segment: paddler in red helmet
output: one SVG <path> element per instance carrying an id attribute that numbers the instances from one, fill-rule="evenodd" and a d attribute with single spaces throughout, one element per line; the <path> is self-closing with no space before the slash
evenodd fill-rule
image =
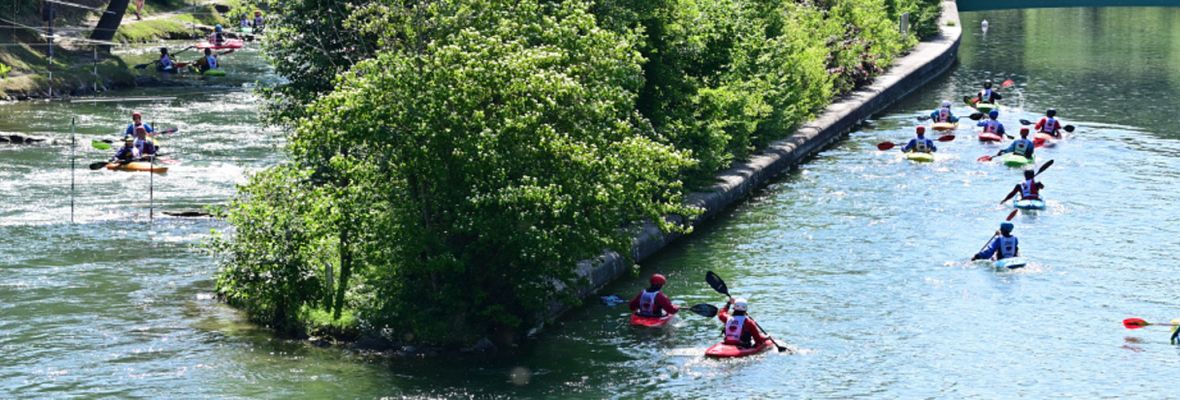
<path id="1" fill-rule="evenodd" d="M 667 279 L 661 274 L 652 274 L 650 281 L 650 287 L 640 292 L 629 304 L 630 309 L 638 315 L 646 317 L 662 317 L 664 313 L 671 314 L 678 314 L 679 308 L 671 303 L 670 299 L 662 292 L 662 287 L 667 283 Z"/>
<path id="2" fill-rule="evenodd" d="M 757 344 L 764 343 L 767 339 L 761 332 L 753 319 L 747 316 L 748 302 L 742 298 L 735 299 L 731 297 L 723 309 L 719 311 L 717 316 L 720 321 L 724 323 L 723 328 L 724 342 L 722 343 L 748 348 L 754 347 Z M 733 316 L 729 315 L 729 310 L 731 305 L 734 307 Z"/>

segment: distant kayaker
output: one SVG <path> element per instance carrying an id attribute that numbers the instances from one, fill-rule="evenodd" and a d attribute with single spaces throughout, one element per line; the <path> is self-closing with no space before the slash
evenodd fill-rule
<path id="1" fill-rule="evenodd" d="M 999 151 L 996 156 L 999 156 L 1006 153 L 1011 153 L 1028 158 L 1032 158 L 1034 153 L 1035 147 L 1033 141 L 1028 139 L 1029 131 L 1028 127 L 1022 127 L 1020 131 L 1020 138 L 1013 141 L 1008 148 Z"/>
<path id="2" fill-rule="evenodd" d="M 176 68 L 175 64 L 170 57 L 169 52 L 167 48 L 160 48 L 160 56 L 157 65 L 157 70 L 160 72 L 175 72 Z"/>
<path id="3" fill-rule="evenodd" d="M 158 148 L 152 139 L 148 138 L 146 129 L 142 127 L 136 127 L 133 145 L 138 151 L 141 156 L 147 156 L 156 155 Z"/>
<path id="4" fill-rule="evenodd" d="M 127 126 L 124 133 L 124 137 L 127 138 L 133 137 L 135 133 L 135 129 L 138 127 L 143 127 L 148 134 L 154 134 L 154 129 L 148 124 L 142 122 L 142 116 L 140 112 L 133 112 L 131 116 L 132 116 L 133 122 Z"/>
<path id="5" fill-rule="evenodd" d="M 120 148 L 109 161 L 112 162 L 123 162 L 123 163 L 135 161 L 141 157 L 138 149 L 134 145 L 136 139 L 129 137 L 124 140 L 124 147 Z"/>
<path id="6" fill-rule="evenodd" d="M 263 30 L 264 26 L 264 20 L 261 11 L 255 11 L 254 16 L 253 24 L 254 34 L 261 34 Z"/>
<path id="7" fill-rule="evenodd" d="M 1034 127 L 1038 133 L 1046 133 L 1058 138 L 1061 138 L 1061 131 L 1062 127 L 1059 121 L 1055 117 L 1057 113 L 1054 108 L 1051 108 L 1046 111 L 1046 116 L 1039 120 Z"/>
<path id="8" fill-rule="evenodd" d="M 218 56 L 232 52 L 232 49 L 226 52 L 214 54 L 211 49 L 206 48 L 204 51 L 204 56 L 196 61 L 195 64 L 201 74 L 212 69 L 219 69 Z"/>
<path id="9" fill-rule="evenodd" d="M 650 287 L 642 291 L 632 299 L 628 307 L 638 315 L 648 317 L 662 317 L 664 313 L 671 314 L 676 314 L 679 310 L 662 291 L 662 287 L 666 284 L 667 280 L 662 274 L 653 274 L 650 279 Z"/>
<path id="10" fill-rule="evenodd" d="M 1010 222 L 1005 221 L 1001 223 L 1000 229 L 996 236 L 985 249 L 974 256 L 971 260 L 976 260 L 991 259 L 994 254 L 996 260 L 1015 257 L 1019 256 L 1018 240 L 1014 235 L 1010 235 L 1015 226 Z"/>
<path id="11" fill-rule="evenodd" d="M 248 17 L 247 14 L 241 14 L 239 23 L 241 29 L 250 28 L 251 28 L 251 25 Z"/>
<path id="12" fill-rule="evenodd" d="M 983 87 L 974 99 L 974 103 L 987 103 L 994 104 L 997 100 L 1001 100 L 1002 96 L 993 89 L 993 83 L 991 79 L 988 79 L 983 82 Z"/>
<path id="13" fill-rule="evenodd" d="M 1016 185 L 1012 191 L 1001 202 L 1002 205 L 1019 193 L 1022 200 L 1039 200 L 1039 190 L 1043 189 L 1044 187 L 1043 183 L 1034 180 L 1035 172 L 1029 168 L 1024 171 L 1024 181 Z"/>
<path id="14" fill-rule="evenodd" d="M 957 123 L 960 119 L 951 112 L 952 103 L 950 101 L 944 100 L 938 109 L 934 110 L 930 115 L 932 121 L 936 123 Z"/>
<path id="15" fill-rule="evenodd" d="M 925 126 L 918 126 L 916 129 L 916 137 L 911 139 L 901 150 L 904 152 L 914 152 L 931 153 L 937 151 L 933 141 L 924 136 L 925 130 Z"/>
<path id="16" fill-rule="evenodd" d="M 717 316 L 720 321 L 724 323 L 723 330 L 724 339 L 722 343 L 748 348 L 754 347 L 757 344 L 765 342 L 767 338 L 761 333 L 753 319 L 747 316 L 748 304 L 746 300 L 741 298 L 735 299 L 731 297 L 724 307 L 719 311 Z M 732 304 L 734 310 L 732 316 L 729 315 L 729 311 Z"/>
<path id="17" fill-rule="evenodd" d="M 216 24 L 214 28 L 214 32 L 209 36 L 208 41 L 216 46 L 220 46 L 224 44 L 225 40 L 223 28 L 220 24 Z"/>
<path id="18" fill-rule="evenodd" d="M 983 133 L 990 133 L 998 135 L 1003 135 L 1006 133 L 1003 124 L 998 121 L 999 111 L 997 110 L 991 110 L 988 114 L 988 119 L 978 122 L 977 126 L 983 127 Z"/>

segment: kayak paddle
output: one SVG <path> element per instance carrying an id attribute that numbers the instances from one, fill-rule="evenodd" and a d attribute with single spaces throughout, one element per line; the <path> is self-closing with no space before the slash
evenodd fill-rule
<path id="1" fill-rule="evenodd" d="M 889 142 L 882 142 L 877 145 L 877 148 L 882 151 L 888 150 L 900 145 L 901 146 L 905 146 L 897 143 Z M 942 142 L 946 142 L 953 141 L 955 137 L 954 135 L 945 135 L 940 137 L 935 141 Z"/>
<path id="2" fill-rule="evenodd" d="M 111 148 L 111 144 L 100 140 L 92 140 L 91 144 L 95 149 L 100 150 L 110 150 Z"/>
<path id="3" fill-rule="evenodd" d="M 987 241 L 976 254 L 977 254 L 987 248 L 991 243 L 1000 233 L 998 231 L 991 237 Z M 1011 221 L 1016 215 L 1019 211 L 1019 209 L 1013 209 L 1004 221 Z M 972 257 L 974 260 L 974 255 Z"/>
<path id="4" fill-rule="evenodd" d="M 719 311 L 718 308 L 709 304 L 702 303 L 692 306 L 690 309 L 693 313 L 709 318 L 715 317 Z"/>
<path id="5" fill-rule="evenodd" d="M 136 69 L 144 69 L 151 65 L 156 64 L 160 61 L 158 59 L 151 62 L 142 64 L 138 64 L 133 67 Z M 171 54 L 170 53 L 170 57 L 174 57 L 191 49 L 195 46 L 189 46 L 179 51 Z"/>
<path id="6" fill-rule="evenodd" d="M 707 271 L 706 278 L 707 283 L 716 291 L 732 299 L 732 298 L 724 281 L 712 271 Z M 754 320 L 750 318 L 750 321 L 753 321 L 757 329 L 763 333 L 766 337 L 772 341 L 780 353 L 788 350 L 788 348 L 781 345 Z"/>
<path id="7" fill-rule="evenodd" d="M 89 164 L 88 168 L 91 170 L 97 170 L 101 169 L 106 165 L 109 163 L 106 161 L 98 161 L 100 162 L 96 162 Z"/>
<path id="8" fill-rule="evenodd" d="M 1140 318 L 1129 318 L 1122 321 L 1126 329 L 1132 329 L 1130 330 L 1138 329 L 1153 325 L 1160 326 L 1170 326 L 1174 327 L 1179 325 L 1175 323 L 1156 323 L 1148 322 Z"/>

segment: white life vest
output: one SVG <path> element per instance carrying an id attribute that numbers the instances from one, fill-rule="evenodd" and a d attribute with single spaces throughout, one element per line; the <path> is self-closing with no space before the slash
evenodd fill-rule
<path id="1" fill-rule="evenodd" d="M 991 102 L 991 98 L 993 91 L 992 89 L 983 89 L 980 93 L 980 102 L 986 103 L 990 103 Z"/>
<path id="2" fill-rule="evenodd" d="M 656 299 L 659 292 L 651 292 L 644 290 L 641 294 L 639 300 L 639 314 L 646 316 L 656 316 L 655 310 L 656 308 Z"/>
<path id="3" fill-rule="evenodd" d="M 725 326 L 724 334 L 725 341 L 733 343 L 741 342 L 744 328 L 744 323 L 747 317 L 743 315 L 744 316 L 731 316 Z"/>
<path id="4" fill-rule="evenodd" d="M 1014 257 L 1017 255 L 1017 250 L 1018 242 L 1015 236 L 1001 236 L 996 239 L 999 241 L 998 252 L 995 259 L 1002 259 Z"/>
<path id="5" fill-rule="evenodd" d="M 1032 146 L 1032 143 L 1026 139 L 1019 139 L 1014 142 L 1014 153 L 1023 156 L 1027 157 L 1029 148 Z"/>
<path id="6" fill-rule="evenodd" d="M 951 112 L 949 107 L 941 107 L 938 112 L 938 122 L 949 122 L 949 117 L 950 119 Z"/>
<path id="7" fill-rule="evenodd" d="M 1022 199 L 1039 199 L 1039 192 L 1035 182 L 1030 179 L 1025 181 L 1020 184 L 1022 193 Z"/>
<path id="8" fill-rule="evenodd" d="M 915 146 L 912 147 L 911 151 L 915 152 L 919 152 L 926 153 L 931 152 L 929 147 L 927 144 L 928 139 L 924 138 L 915 138 Z"/>
<path id="9" fill-rule="evenodd" d="M 1044 124 L 1042 127 L 1042 132 L 1050 133 L 1054 133 L 1057 129 L 1058 125 L 1058 121 L 1055 118 L 1047 117 L 1046 116 Z"/>

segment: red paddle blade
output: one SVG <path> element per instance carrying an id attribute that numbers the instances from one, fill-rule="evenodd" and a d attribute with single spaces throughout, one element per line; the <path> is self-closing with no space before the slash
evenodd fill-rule
<path id="1" fill-rule="evenodd" d="M 1012 86 L 1015 82 L 1011 79 L 1007 79 L 1009 80 L 1006 80 L 1001 83 L 1001 87 L 1006 88 Z"/>
<path id="2" fill-rule="evenodd" d="M 989 162 L 992 160 L 992 156 L 988 155 L 984 155 L 986 156 L 982 156 L 976 160 L 979 162 Z"/>
<path id="3" fill-rule="evenodd" d="M 1015 209 L 1007 216 L 1006 221 L 1011 221 L 1017 214 L 1020 210 L 1021 209 Z"/>
<path id="4" fill-rule="evenodd" d="M 937 141 L 942 142 L 947 142 L 952 141 L 956 138 L 955 137 L 954 135 L 945 135 L 943 136 L 938 138 Z"/>
<path id="5" fill-rule="evenodd" d="M 877 148 L 882 151 L 888 150 L 893 148 L 897 145 L 896 144 L 891 142 L 883 142 L 879 144 L 878 143 Z"/>
<path id="6" fill-rule="evenodd" d="M 1138 318 L 1128 318 L 1123 321 L 1124 326 L 1128 329 L 1137 329 L 1145 327 L 1150 325 L 1150 323 L 1142 319 Z"/>

